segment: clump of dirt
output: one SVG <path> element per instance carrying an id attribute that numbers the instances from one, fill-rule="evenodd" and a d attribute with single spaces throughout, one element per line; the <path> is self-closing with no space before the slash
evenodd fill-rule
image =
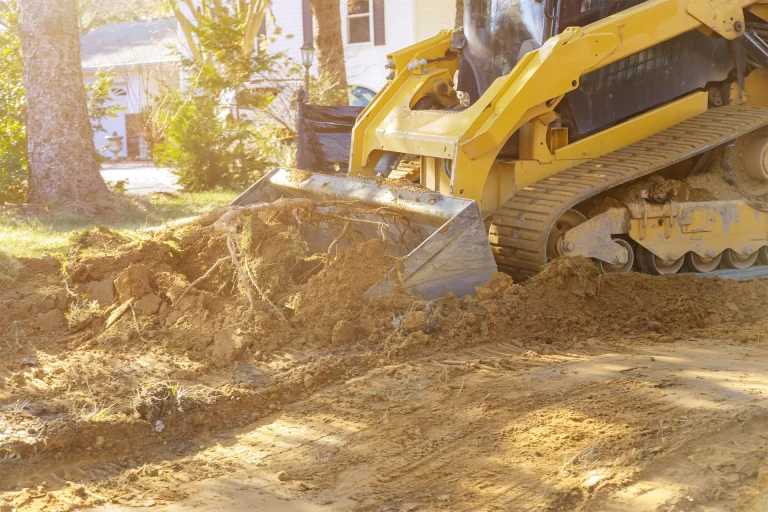
<path id="1" fill-rule="evenodd" d="M 588 216 L 592 217 L 612 207 L 623 207 L 626 203 L 644 200 L 657 203 L 663 203 L 673 200 L 679 202 L 690 202 L 744 199 L 743 195 L 725 179 L 725 171 L 720 160 L 716 160 L 708 171 L 678 180 L 674 179 L 667 179 L 659 175 L 653 175 L 634 183 L 614 189 L 594 200 L 588 210 Z"/>
<path id="2" fill-rule="evenodd" d="M 554 260 L 544 267 L 534 278 L 534 282 L 541 285 L 546 285 L 552 283 L 558 287 L 573 290 L 579 289 L 584 290 L 584 294 L 594 295 L 599 277 L 600 273 L 594 262 L 587 258 L 579 256 L 571 258 L 559 258 Z"/>
<path id="3" fill-rule="evenodd" d="M 93 230 L 87 231 L 75 238 L 66 262 L 67 276 L 77 283 L 99 281 L 109 278 L 113 279 L 118 273 L 134 263 L 143 262 L 152 264 L 154 271 L 169 269 L 172 259 L 177 256 L 177 249 L 173 244 L 161 239 L 132 239 L 103 227 Z"/>
<path id="4" fill-rule="evenodd" d="M 684 179 L 683 182 L 694 191 L 706 191 L 708 195 L 698 196 L 692 192 L 688 200 L 692 201 L 715 200 L 734 200 L 745 198 L 737 189 L 725 180 L 721 164 L 718 161 L 709 172 L 696 175 Z"/>
<path id="5" fill-rule="evenodd" d="M 295 313 L 294 319 L 299 323 L 307 325 L 312 329 L 314 335 L 322 339 L 329 339 L 335 326 L 342 320 L 355 320 L 358 326 L 364 327 L 371 320 L 363 314 L 362 302 L 364 293 L 383 278 L 397 264 L 397 259 L 386 255 L 381 240 L 370 240 L 352 248 L 340 250 L 337 257 L 325 264 L 320 272 L 309 279 L 307 283 L 293 296 L 291 304 Z"/>

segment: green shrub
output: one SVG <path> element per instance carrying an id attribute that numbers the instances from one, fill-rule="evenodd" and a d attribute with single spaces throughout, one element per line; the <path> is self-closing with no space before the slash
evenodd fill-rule
<path id="1" fill-rule="evenodd" d="M 178 107 L 177 111 L 165 128 L 164 141 L 155 147 L 155 157 L 159 163 L 172 167 L 179 180 L 179 185 L 186 191 L 212 190 L 218 186 L 224 187 L 232 186 L 228 177 L 233 157 L 228 147 L 229 143 L 223 123 L 216 116 L 217 103 L 213 98 L 201 95 L 185 101 L 181 99 L 170 108 Z"/>

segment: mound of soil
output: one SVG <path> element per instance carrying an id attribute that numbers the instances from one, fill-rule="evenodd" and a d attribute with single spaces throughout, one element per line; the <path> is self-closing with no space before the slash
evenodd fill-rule
<path id="1" fill-rule="evenodd" d="M 502 341 L 529 358 L 588 351 L 597 343 L 628 343 L 639 333 L 658 341 L 735 326 L 743 327 L 766 319 L 763 304 L 768 298 L 768 282 L 758 281 L 743 283 L 691 276 L 601 275 L 590 261 L 581 258 L 555 260 L 534 280 L 520 285 L 501 272 L 476 289 L 476 295 L 426 302 L 399 290 L 373 300 L 363 294 L 400 261 L 385 254 L 383 242 L 346 240 L 328 253 L 313 253 L 297 225 L 311 220 L 312 213 L 295 208 L 263 211 L 227 211 L 134 238 L 101 228 L 77 237 L 63 266 L 55 260 L 25 260 L 13 286 L 0 289 L 0 330 L 4 356 L 0 362 L 0 424 L 6 433 L 0 443 L 12 462 L 0 475 L 0 486 L 26 477 L 32 481 L 51 464 L 51 446 L 58 452 L 57 465 L 89 450 L 91 454 L 129 456 L 139 450 L 254 421 L 335 382 L 346 381 L 375 368 L 403 363 L 417 357 Z"/>

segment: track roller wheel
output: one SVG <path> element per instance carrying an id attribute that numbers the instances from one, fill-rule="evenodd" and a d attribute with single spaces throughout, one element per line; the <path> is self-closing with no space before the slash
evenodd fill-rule
<path id="1" fill-rule="evenodd" d="M 722 254 L 709 258 L 702 257 L 693 252 L 688 252 L 685 257 L 686 266 L 690 271 L 698 273 L 706 273 L 714 271 L 720 266 L 722 259 Z"/>
<path id="2" fill-rule="evenodd" d="M 728 249 L 722 253 L 722 263 L 725 268 L 736 269 L 745 269 L 750 267 L 755 264 L 759 256 L 759 251 L 757 251 L 748 256 L 744 257 L 737 252 L 731 249 Z"/>
<path id="3" fill-rule="evenodd" d="M 567 211 L 556 221 L 551 229 L 547 239 L 546 254 L 547 259 L 560 257 L 565 255 L 565 249 L 562 245 L 564 236 L 567 231 L 588 220 L 584 215 L 576 210 L 571 209 Z"/>
<path id="4" fill-rule="evenodd" d="M 759 264 L 764 265 L 768 265 L 768 246 L 764 246 L 759 249 L 758 254 L 758 258 Z"/>
<path id="5" fill-rule="evenodd" d="M 638 244 L 636 251 L 635 258 L 639 260 L 639 265 L 642 271 L 654 275 L 659 275 L 674 274 L 680 271 L 685 261 L 684 255 L 672 261 L 668 262 L 658 257 L 648 250 Z"/>
<path id="6" fill-rule="evenodd" d="M 634 264 L 635 258 L 633 249 L 629 242 L 623 239 L 618 238 L 613 240 L 613 241 L 626 249 L 628 255 L 627 260 L 624 264 L 612 264 L 602 261 L 598 262 L 601 273 L 608 274 L 614 273 L 623 274 L 630 272 Z"/>

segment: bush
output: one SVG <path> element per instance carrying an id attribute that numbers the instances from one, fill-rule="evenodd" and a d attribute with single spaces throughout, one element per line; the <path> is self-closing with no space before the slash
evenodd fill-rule
<path id="1" fill-rule="evenodd" d="M 179 180 L 179 185 L 186 191 L 210 190 L 219 186 L 224 187 L 236 185 L 230 181 L 229 172 L 233 159 L 224 125 L 216 116 L 217 103 L 213 98 L 201 95 L 185 101 L 180 97 L 169 106 L 176 111 L 165 128 L 164 141 L 155 146 L 155 157 L 159 163 L 172 167 Z"/>

